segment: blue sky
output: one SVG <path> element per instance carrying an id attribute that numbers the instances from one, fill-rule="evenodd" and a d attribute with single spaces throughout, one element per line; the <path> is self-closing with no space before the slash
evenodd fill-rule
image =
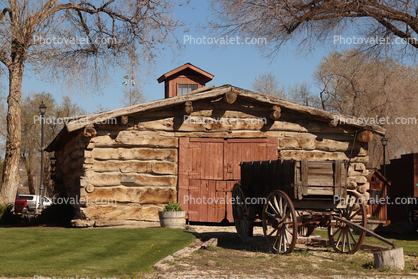
<path id="1" fill-rule="evenodd" d="M 331 49 L 319 48 L 315 51 L 307 55 L 297 55 L 295 45 L 289 44 L 279 52 L 273 60 L 265 57 L 258 51 L 257 47 L 250 45 L 229 45 L 225 47 L 214 47 L 210 45 L 196 44 L 195 45 L 186 43 L 183 50 L 174 59 L 168 51 L 164 58 L 159 57 L 155 68 L 150 77 L 143 81 L 143 90 L 150 101 L 164 98 L 164 91 L 163 84 L 158 84 L 157 78 L 167 72 L 188 62 L 214 75 L 214 79 L 206 85 L 219 86 L 229 84 L 246 89 L 250 89 L 252 81 L 262 73 L 272 72 L 284 87 L 305 81 L 312 84 L 313 80 L 312 76 L 321 58 L 329 53 Z M 73 93 L 69 96 L 80 106 L 90 113 L 96 110 L 99 105 L 103 108 L 114 109 L 124 107 L 120 101 L 123 95 L 124 86 L 122 82 L 126 73 L 120 73 L 113 76 L 113 81 L 107 86 L 102 95 Z M 187 33 L 178 33 L 178 40 L 183 43 L 184 35 L 196 38 L 208 36 L 196 26 L 204 24 L 209 17 L 208 1 L 192 0 L 189 5 L 178 9 L 175 14 L 177 18 L 185 20 L 189 25 Z M 23 96 L 33 92 L 40 92 L 45 91 L 53 94 L 57 101 L 61 101 L 63 94 L 61 84 L 57 83 L 52 84 L 39 81 L 34 77 L 32 77 L 30 72 L 26 71 L 23 82 Z M 311 89 L 314 93 L 318 89 L 313 85 Z"/>

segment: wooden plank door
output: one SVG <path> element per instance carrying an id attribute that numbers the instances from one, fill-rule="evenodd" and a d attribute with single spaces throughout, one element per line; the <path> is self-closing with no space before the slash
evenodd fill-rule
<path id="1" fill-rule="evenodd" d="M 220 204 L 220 199 L 223 193 L 216 189 L 220 189 L 216 181 L 224 181 L 224 176 L 223 169 L 224 143 L 224 139 L 196 138 L 179 138 L 179 194 L 178 192 L 179 202 L 186 213 L 186 217 L 189 221 L 208 222 L 220 222 L 225 216 L 225 205 Z"/>
<path id="2" fill-rule="evenodd" d="M 240 181 L 240 162 L 244 161 L 265 160 L 276 160 L 278 151 L 277 138 L 245 139 L 227 139 L 227 140 L 215 138 L 180 138 L 179 143 L 179 190 L 178 194 L 179 202 L 186 213 L 186 217 L 189 221 L 208 222 L 221 222 L 224 218 L 233 223 L 232 206 L 230 199 L 232 196 L 232 189 L 235 183 Z"/>
<path id="3" fill-rule="evenodd" d="M 229 202 L 232 196 L 232 191 L 234 184 L 241 181 L 241 175 L 240 162 L 253 161 L 278 160 L 278 142 L 277 138 L 259 138 L 255 139 L 230 139 L 226 140 L 224 160 L 224 176 L 227 181 L 226 194 Z M 229 222 L 233 222 L 232 203 L 228 202 L 227 207 L 227 218 Z"/>

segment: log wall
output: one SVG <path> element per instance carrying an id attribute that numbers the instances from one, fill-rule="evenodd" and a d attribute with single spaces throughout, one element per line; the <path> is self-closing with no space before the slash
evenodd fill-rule
<path id="1" fill-rule="evenodd" d="M 177 201 L 178 173 L 178 137 L 252 138 L 276 137 L 278 141 L 279 155 L 282 159 L 335 160 L 352 160 L 348 172 L 348 189 L 357 191 L 367 199 L 369 186 L 366 179 L 367 172 L 364 164 L 368 162 L 368 144 L 364 142 L 354 141 L 356 133 L 353 127 L 336 125 L 310 119 L 305 115 L 281 111 L 279 120 L 270 120 L 271 107 L 252 103 L 238 98 L 234 104 L 228 104 L 221 99 L 193 102 L 187 116 L 184 115 L 184 106 L 179 106 L 164 110 L 132 115 L 115 124 L 102 124 L 88 127 L 88 131 L 76 131 L 72 139 L 68 140 L 61 150 L 56 151 L 56 177 L 64 184 L 68 196 L 79 198 L 82 203 L 78 208 L 76 225 L 81 225 L 126 220 L 158 221 L 158 213 L 169 201 Z"/>

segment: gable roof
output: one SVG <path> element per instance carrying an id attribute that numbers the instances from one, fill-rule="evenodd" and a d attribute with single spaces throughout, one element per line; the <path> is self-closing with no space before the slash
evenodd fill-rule
<path id="1" fill-rule="evenodd" d="M 375 169 L 371 171 L 367 177 L 368 182 L 370 182 L 373 175 L 376 174 L 376 175 L 380 180 L 384 182 L 385 185 L 390 186 L 391 186 L 391 181 L 390 183 L 384 175 L 383 177 L 383 175 L 379 170 Z"/>
<path id="2" fill-rule="evenodd" d="M 378 125 L 367 125 L 362 122 L 355 121 L 355 118 L 303 105 L 276 97 L 253 92 L 229 85 L 217 87 L 213 86 L 214 85 L 198 89 L 186 94 L 136 105 L 90 115 L 83 116 L 67 122 L 64 127 L 49 145 L 46 150 L 50 152 L 55 150 L 56 145 L 64 135 L 81 129 L 91 124 L 98 124 L 103 123 L 110 119 L 150 111 L 162 109 L 178 105 L 183 104 L 187 101 L 195 101 L 214 98 L 221 97 L 226 93 L 232 91 L 236 93 L 239 98 L 244 98 L 248 100 L 267 105 L 278 105 L 283 111 L 296 112 L 302 114 L 308 118 L 326 122 L 343 119 L 346 126 L 362 129 L 367 129 L 377 134 L 384 136 L 387 130 Z"/>
<path id="3" fill-rule="evenodd" d="M 168 72 L 164 74 L 156 80 L 160 83 L 164 81 L 170 77 L 184 70 L 189 69 L 207 78 L 207 82 L 213 79 L 214 75 L 211 74 L 195 66 L 190 63 L 187 63 L 183 65 Z"/>

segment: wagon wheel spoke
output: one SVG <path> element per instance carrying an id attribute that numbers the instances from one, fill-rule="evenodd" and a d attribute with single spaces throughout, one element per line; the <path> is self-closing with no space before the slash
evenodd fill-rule
<path id="1" fill-rule="evenodd" d="M 361 209 L 359 209 L 352 215 L 347 215 L 350 216 L 346 219 L 351 220 L 356 216 L 361 213 Z"/>
<path id="2" fill-rule="evenodd" d="M 277 199 L 276 195 L 275 197 L 274 195 L 274 205 L 276 206 L 276 210 L 277 214 L 279 217 L 280 219 L 281 217 L 282 209 L 281 205 L 281 201 L 280 199 L 280 204 L 278 204 Z"/>
<path id="3" fill-rule="evenodd" d="M 277 241 L 279 240 L 279 248 L 280 250 L 281 240 L 280 236 L 280 232 L 281 231 L 277 230 L 277 233 L 274 240 L 273 247 L 273 248 L 277 250 L 276 247 Z M 280 240 L 278 239 L 280 238 Z"/>
<path id="4" fill-rule="evenodd" d="M 287 238 L 287 236 L 285 231 L 282 232 L 283 244 L 283 251 L 286 252 L 287 248 L 286 242 Z"/>
<path id="5" fill-rule="evenodd" d="M 342 232 L 341 230 L 338 236 L 337 243 L 336 241 L 336 245 L 338 248 L 341 239 L 342 233 Z"/>
<path id="6" fill-rule="evenodd" d="M 286 212 L 284 217 L 283 220 L 282 218 L 283 222 L 288 219 L 289 219 L 291 212 L 290 210 Z"/>
<path id="7" fill-rule="evenodd" d="M 288 229 L 288 228 L 285 227 L 285 229 L 283 233 L 287 242 L 289 242 L 288 236 L 288 232 L 287 234 L 286 231 L 289 231 L 289 234 L 292 234 Z"/>
<path id="8" fill-rule="evenodd" d="M 349 230 L 350 235 L 354 243 L 354 245 L 358 243 L 357 242 L 351 230 Z"/>
<path id="9" fill-rule="evenodd" d="M 278 230 L 276 229 L 275 229 L 267 236 L 270 236 Z"/>
<path id="10" fill-rule="evenodd" d="M 290 199 L 283 191 L 273 191 L 268 195 L 267 200 L 264 206 L 262 215 L 264 236 L 271 251 L 277 253 L 288 253 L 292 252 L 296 244 L 297 232 L 297 223 L 296 212 Z M 270 211 L 273 210 L 274 214 Z"/>
<path id="11" fill-rule="evenodd" d="M 360 248 L 366 234 L 366 233 L 355 228 L 351 225 L 341 221 L 337 221 L 335 227 L 328 227 L 328 233 L 330 244 L 336 252 L 353 254 Z M 340 216 L 339 217 L 356 223 L 363 227 L 367 227 L 366 211 L 365 207 L 357 193 L 352 192 L 348 192 L 346 201 L 345 208 L 341 210 L 342 209 L 334 210 L 333 216 L 334 215 Z"/>
<path id="12" fill-rule="evenodd" d="M 270 213 L 266 211 L 265 213 L 271 218 L 276 219 L 276 216 L 275 216 Z"/>
<path id="13" fill-rule="evenodd" d="M 347 241 L 347 243 L 349 248 L 347 249 L 351 250 L 351 246 L 350 237 L 351 232 L 349 229 L 346 237 Z"/>
<path id="14" fill-rule="evenodd" d="M 277 211 L 271 203 L 272 202 L 268 201 L 268 204 L 273 210 L 276 215 L 279 215 L 278 211 Z"/>
<path id="15" fill-rule="evenodd" d="M 339 232 L 340 232 L 341 228 L 339 228 L 332 234 L 335 235 Z"/>

